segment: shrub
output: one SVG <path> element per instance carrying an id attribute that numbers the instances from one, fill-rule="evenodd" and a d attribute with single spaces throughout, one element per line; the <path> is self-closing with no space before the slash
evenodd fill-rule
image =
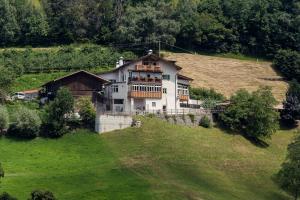
<path id="1" fill-rule="evenodd" d="M 239 131 L 241 132 L 250 138 L 256 139 L 268 137 L 275 133 L 278 128 L 279 118 L 279 113 L 273 108 L 277 103 L 271 92 L 270 88 L 264 87 L 252 93 L 245 90 L 240 90 L 235 93 L 231 98 L 231 103 L 227 109 L 222 113 L 220 115 L 220 119 L 224 126 L 234 131 Z"/>
<path id="2" fill-rule="evenodd" d="M 0 105 L 0 136 L 2 132 L 3 134 L 3 130 L 8 128 L 9 120 L 9 115 L 7 109 L 3 106 Z"/>
<path id="3" fill-rule="evenodd" d="M 210 119 L 210 118 L 205 115 L 205 116 L 201 118 L 200 123 L 199 125 L 206 128 L 211 128 L 212 127 L 212 123 Z"/>
<path id="4" fill-rule="evenodd" d="M 18 200 L 7 193 L 5 192 L 0 195 L 0 200 Z"/>
<path id="5" fill-rule="evenodd" d="M 198 88 L 190 88 L 190 95 L 192 99 L 201 100 L 205 100 L 209 99 L 217 101 L 224 101 L 225 99 L 224 95 L 215 91 L 214 89 Z"/>
<path id="6" fill-rule="evenodd" d="M 146 117 L 153 118 L 155 117 L 155 114 L 151 113 L 150 113 L 146 115 Z"/>
<path id="7" fill-rule="evenodd" d="M 213 99 L 205 99 L 203 103 L 200 105 L 205 109 L 212 109 L 216 107 L 217 103 L 217 101 Z"/>
<path id="8" fill-rule="evenodd" d="M 280 170 L 277 174 L 275 179 L 279 186 L 284 190 L 290 194 L 293 195 L 296 200 L 300 194 L 299 187 L 300 189 L 300 156 L 299 152 L 300 146 L 300 135 L 298 135 L 295 139 L 288 147 L 288 152 L 286 160 L 282 165 L 282 166 Z"/>
<path id="9" fill-rule="evenodd" d="M 295 80 L 293 80 L 290 84 L 288 91 L 286 94 L 286 99 L 283 103 L 283 110 L 281 114 L 281 118 L 283 122 L 287 125 L 295 125 L 296 121 L 296 120 L 300 118 L 300 84 Z"/>
<path id="10" fill-rule="evenodd" d="M 30 200 L 56 200 L 56 198 L 55 198 L 53 193 L 49 191 L 46 191 L 36 190 L 31 193 L 31 197 Z"/>
<path id="11" fill-rule="evenodd" d="M 79 109 L 79 113 L 81 120 L 83 128 L 84 127 L 89 129 L 94 130 L 95 125 L 96 111 L 94 106 L 90 99 L 91 98 L 83 97 L 79 99 L 77 103 L 77 109 Z"/>
<path id="12" fill-rule="evenodd" d="M 195 115 L 193 114 L 188 114 L 189 117 L 192 123 L 195 123 Z"/>
<path id="13" fill-rule="evenodd" d="M 10 136 L 19 138 L 30 139 L 37 137 L 39 133 L 40 129 L 41 121 L 39 116 L 37 112 L 33 110 L 31 110 L 25 107 L 19 107 L 15 112 L 12 118 L 13 118 L 13 122 L 10 126 L 7 133 Z"/>
<path id="14" fill-rule="evenodd" d="M 177 123 L 177 120 L 176 115 L 172 115 L 172 120 L 173 118 L 174 123 Z"/>
<path id="15" fill-rule="evenodd" d="M 169 120 L 170 116 L 167 114 L 164 115 L 164 116 L 167 121 Z"/>
<path id="16" fill-rule="evenodd" d="M 186 121 L 184 113 L 181 117 L 183 121 L 183 122 L 187 122 Z"/>
<path id="17" fill-rule="evenodd" d="M 59 89 L 55 98 L 45 109 L 41 131 L 42 136 L 55 138 L 60 137 L 68 132 L 67 127 L 67 115 L 68 115 L 72 114 L 74 106 L 74 99 L 70 91 L 66 88 L 62 88 L 60 89 Z"/>

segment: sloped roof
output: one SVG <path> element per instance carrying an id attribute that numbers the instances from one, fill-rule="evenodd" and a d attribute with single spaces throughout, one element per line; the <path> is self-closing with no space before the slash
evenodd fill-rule
<path id="1" fill-rule="evenodd" d="M 147 55 L 146 55 L 134 60 L 131 60 L 127 62 L 121 66 L 112 70 L 102 73 L 99 74 L 104 74 L 117 71 L 120 69 L 125 67 L 135 62 L 138 62 L 148 58 L 150 58 L 156 61 L 160 60 L 166 62 L 167 62 L 171 64 L 175 67 L 176 67 L 177 70 L 181 70 L 182 68 L 174 63 L 176 63 L 176 61 L 170 60 L 165 59 L 154 54 L 149 54 Z"/>
<path id="2" fill-rule="evenodd" d="M 191 78 L 183 75 L 181 74 L 177 74 L 178 78 L 181 79 L 191 81 L 195 80 Z"/>
<path id="3" fill-rule="evenodd" d="M 109 83 L 109 81 L 100 77 L 96 75 L 91 73 L 84 70 L 80 70 L 80 71 L 75 72 L 65 76 L 59 78 L 48 82 L 42 85 L 43 86 L 45 86 L 49 84 L 54 83 L 58 81 L 61 81 L 62 80 L 81 73 L 89 76 L 105 84 L 105 83 Z"/>

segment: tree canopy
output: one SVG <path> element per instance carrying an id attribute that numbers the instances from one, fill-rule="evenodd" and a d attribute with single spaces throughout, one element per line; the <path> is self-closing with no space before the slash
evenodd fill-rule
<path id="1" fill-rule="evenodd" d="M 276 101 L 271 92 L 270 88 L 265 87 L 251 93 L 243 89 L 238 91 L 231 97 L 230 102 L 231 102 L 230 106 L 226 109 L 224 113 L 221 113 L 220 118 L 224 124 L 226 126 L 232 130 L 240 132 L 246 136 L 250 138 L 257 139 L 263 139 L 272 135 L 278 128 L 278 121 L 279 117 L 277 111 L 274 110 L 274 106 L 276 105 Z"/>
<path id="2" fill-rule="evenodd" d="M 300 194 L 300 136 L 298 135 L 295 139 L 288 147 L 288 153 L 286 161 L 282 164 L 282 167 L 278 173 L 276 179 L 278 183 L 281 188 L 289 193 L 294 196 L 295 200 L 297 200 Z"/>
<path id="3" fill-rule="evenodd" d="M 259 1 L 251 0 L 167 0 L 160 1 L 156 0 L 145 1 L 141 0 L 136 1 L 130 0 L 125 1 L 119 0 L 45 0 L 39 1 L 21 0 L 0 0 L 0 36 L 0 45 L 37 45 L 62 44 L 91 41 L 103 44 L 114 43 L 146 43 L 160 41 L 170 44 L 176 44 L 187 48 L 215 52 L 236 52 L 272 56 L 280 49 L 290 49 L 299 52 L 300 44 L 300 20 L 299 16 L 300 8 L 298 0 L 263 0 Z"/>

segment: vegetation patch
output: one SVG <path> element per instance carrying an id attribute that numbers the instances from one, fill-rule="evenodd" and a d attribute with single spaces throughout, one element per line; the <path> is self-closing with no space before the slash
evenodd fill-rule
<path id="1" fill-rule="evenodd" d="M 272 176 L 277 173 L 286 154 L 286 148 L 293 135 L 293 131 L 280 131 L 271 138 L 269 148 L 258 148 L 239 135 L 230 135 L 216 128 L 208 129 L 197 127 L 193 128 L 173 125 L 155 118 L 141 118 L 143 125 L 140 129 L 132 128 L 115 131 L 109 134 L 97 135 L 85 130 L 78 130 L 72 134 L 68 134 L 57 140 L 52 140 L 40 138 L 24 142 L 17 141 L 4 138 L 0 139 L 0 152 L 1 162 L 5 172 L 5 176 L 1 182 L 0 193 L 5 191 L 19 199 L 28 199 L 30 193 L 38 188 L 52 191 L 57 199 L 172 199 L 177 200 L 188 199 L 187 194 L 195 199 L 236 200 L 263 199 L 277 200 L 288 199 L 287 194 L 280 190 L 272 180 Z"/>

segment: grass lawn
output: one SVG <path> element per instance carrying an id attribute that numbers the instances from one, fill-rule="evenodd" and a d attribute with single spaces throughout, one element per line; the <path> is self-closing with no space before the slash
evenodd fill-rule
<path id="1" fill-rule="evenodd" d="M 1 181 L 0 192 L 6 191 L 22 200 L 28 198 L 31 191 L 35 189 L 49 189 L 60 199 L 176 199 L 238 200 L 261 199 L 278 200 L 291 199 L 272 182 L 272 177 L 278 170 L 285 157 L 287 144 L 291 141 L 294 131 L 279 131 L 269 142 L 270 146 L 266 148 L 257 147 L 238 135 L 229 135 L 217 129 L 192 128 L 168 124 L 157 119 L 148 119 L 144 119 L 142 128 L 130 128 L 101 135 L 92 134 L 83 130 L 67 135 L 60 139 L 54 140 L 43 139 L 39 138 L 31 141 L 16 141 L 4 138 L 0 139 L 0 158 L 7 176 Z"/>
<path id="2" fill-rule="evenodd" d="M 13 92 L 17 92 L 26 90 L 37 89 L 39 88 L 44 84 L 48 82 L 64 76 L 76 72 L 74 71 L 66 72 L 62 71 L 62 72 L 41 73 L 33 74 L 25 74 L 20 77 L 17 78 L 12 87 L 12 90 Z M 91 73 L 95 73 L 95 74 L 104 72 L 109 70 L 112 68 L 106 67 L 94 67 L 96 68 L 92 68 L 89 70 Z"/>
<path id="3" fill-rule="evenodd" d="M 17 78 L 15 82 L 12 87 L 12 91 L 16 92 L 21 91 L 40 88 L 43 84 L 47 82 L 58 78 L 67 74 L 66 72 L 54 72 L 50 73 L 45 73 L 31 74 L 27 74 L 20 76 L 22 77 Z"/>

